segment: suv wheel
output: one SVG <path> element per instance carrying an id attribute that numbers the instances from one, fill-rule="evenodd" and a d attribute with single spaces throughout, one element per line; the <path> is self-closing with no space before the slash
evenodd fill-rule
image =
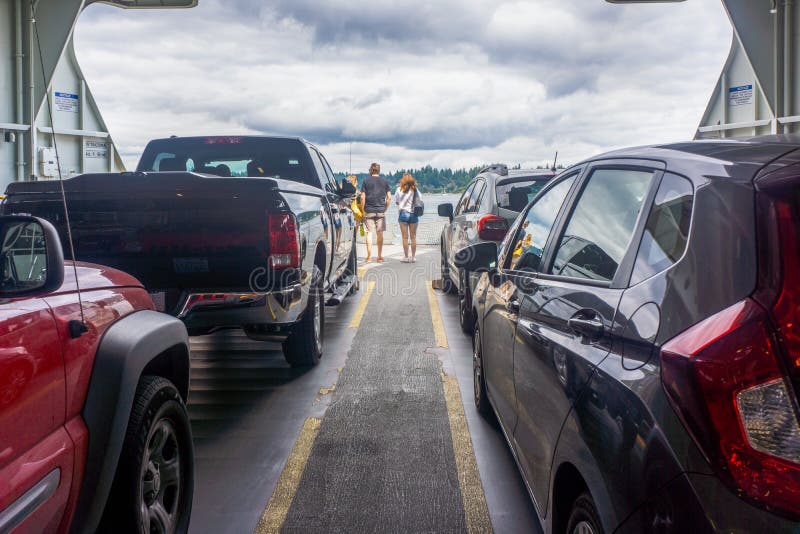
<path id="1" fill-rule="evenodd" d="M 193 495 L 193 447 L 189 419 L 185 405 L 178 391 L 170 381 L 162 377 L 144 375 L 138 385 L 115 478 L 100 530 L 104 531 L 169 534 L 187 530 Z"/>
<path id="2" fill-rule="evenodd" d="M 603 530 L 596 507 L 591 496 L 588 492 L 584 492 L 574 501 L 570 514 L 566 534 L 602 534 Z"/>
<path id="3" fill-rule="evenodd" d="M 473 371 L 474 393 L 474 400 L 476 408 L 481 415 L 488 420 L 493 420 L 493 412 L 487 395 L 483 367 L 482 356 L 481 337 L 479 329 L 475 327 L 473 337 Z"/>
<path id="4" fill-rule="evenodd" d="M 459 313 L 460 325 L 463 332 L 469 334 L 473 333 L 475 319 L 472 309 L 472 298 L 469 283 L 467 277 L 466 271 L 462 271 L 460 277 L 459 306 Z"/>
<path id="5" fill-rule="evenodd" d="M 310 284 L 307 306 L 299 322 L 295 324 L 291 333 L 283 343 L 282 347 L 285 359 L 293 367 L 311 367 L 317 364 L 322 355 L 323 347 L 324 319 L 324 306 L 322 290 L 322 274 L 318 267 L 314 266 L 311 285 Z"/>
<path id="6" fill-rule="evenodd" d="M 350 257 L 348 261 L 347 273 L 351 276 L 358 276 L 357 259 L 357 253 L 356 240 L 354 235 Z M 360 284 L 359 280 L 357 278 L 355 282 L 351 287 L 348 293 L 348 296 L 352 296 L 358 291 Z"/>
<path id="7" fill-rule="evenodd" d="M 449 294 L 453 294 L 456 290 L 455 285 L 452 280 L 450 276 L 445 254 L 444 249 L 442 249 L 441 256 L 441 267 L 442 289 L 445 293 Z"/>

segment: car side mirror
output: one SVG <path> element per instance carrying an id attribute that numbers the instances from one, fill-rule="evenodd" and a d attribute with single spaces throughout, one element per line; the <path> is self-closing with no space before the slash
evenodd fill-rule
<path id="1" fill-rule="evenodd" d="M 437 209 L 438 211 L 438 215 L 442 217 L 448 217 L 451 222 L 453 219 L 453 205 L 450 203 L 444 203 L 439 205 Z"/>
<path id="2" fill-rule="evenodd" d="M 64 278 L 64 256 L 58 233 L 52 224 L 40 218 L 30 216 L 12 215 L 0 217 L 0 298 L 9 298 L 34 294 L 42 294 L 54 291 L 62 286 Z"/>
<path id="3" fill-rule="evenodd" d="M 456 252 L 454 256 L 454 263 L 460 269 L 472 272 L 480 272 L 487 271 L 495 267 L 497 263 L 497 245 L 493 242 L 481 242 L 464 248 Z"/>
<path id="4" fill-rule="evenodd" d="M 339 192 L 341 196 L 346 197 L 353 197 L 356 193 L 356 189 L 354 185 L 350 182 L 346 180 L 344 180 L 341 185 Z"/>

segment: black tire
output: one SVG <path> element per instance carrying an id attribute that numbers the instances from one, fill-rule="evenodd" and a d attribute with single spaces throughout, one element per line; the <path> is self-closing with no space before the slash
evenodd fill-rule
<path id="1" fill-rule="evenodd" d="M 456 288 L 450 276 L 449 270 L 446 259 L 444 248 L 442 248 L 441 257 L 441 268 L 442 288 L 443 292 L 449 294 L 453 294 L 456 292 Z"/>
<path id="2" fill-rule="evenodd" d="M 358 276 L 357 263 L 357 255 L 356 240 L 354 235 L 350 257 L 348 260 L 347 274 L 353 276 Z M 358 292 L 360 285 L 358 278 L 356 280 L 351 287 L 347 294 L 349 296 L 351 296 Z"/>
<path id="3" fill-rule="evenodd" d="M 301 318 L 294 326 L 292 332 L 283 343 L 282 347 L 285 359 L 291 367 L 311 367 L 317 365 L 322 356 L 323 348 L 324 320 L 324 305 L 322 287 L 322 274 L 318 267 L 314 266 L 306 309 Z"/>
<path id="4" fill-rule="evenodd" d="M 463 332 L 471 335 L 474 329 L 475 319 L 472 306 L 472 297 L 469 283 L 467 277 L 466 271 L 462 271 L 460 278 L 460 283 L 461 289 L 459 292 L 459 315 L 460 325 Z"/>
<path id="5" fill-rule="evenodd" d="M 604 533 L 597 509 L 589 492 L 583 492 L 573 503 L 567 526 L 566 534 L 602 534 Z"/>
<path id="6" fill-rule="evenodd" d="M 477 411 L 488 421 L 494 423 L 495 419 L 493 410 L 486 392 L 485 378 L 483 370 L 482 351 L 482 344 L 480 330 L 476 326 L 473 336 L 473 384 L 474 400 Z"/>
<path id="7" fill-rule="evenodd" d="M 188 530 L 193 494 L 194 472 L 194 455 L 190 423 L 185 405 L 176 387 L 166 378 L 155 376 L 143 376 L 139 381 L 113 485 L 100 527 L 99 532 L 140 533 L 182 533 Z"/>

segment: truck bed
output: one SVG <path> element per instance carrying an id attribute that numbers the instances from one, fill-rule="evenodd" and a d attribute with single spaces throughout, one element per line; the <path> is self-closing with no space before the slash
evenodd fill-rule
<path id="1" fill-rule="evenodd" d="M 174 313 L 182 294 L 189 289 L 249 291 L 249 278 L 254 269 L 266 266 L 268 254 L 267 212 L 285 210 L 277 180 L 266 178 L 224 178 L 185 172 L 136 173 L 82 175 L 64 181 L 77 260 L 110 266 L 135 275 L 150 292 L 165 292 L 165 311 Z M 10 184 L 2 213 L 28 213 L 48 219 L 56 225 L 64 243 L 65 255 L 69 257 L 64 211 L 59 182 L 49 181 Z"/>

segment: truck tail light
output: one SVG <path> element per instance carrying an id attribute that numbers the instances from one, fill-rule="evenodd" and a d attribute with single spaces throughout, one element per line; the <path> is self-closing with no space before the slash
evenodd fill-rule
<path id="1" fill-rule="evenodd" d="M 279 213 L 268 214 L 269 242 L 269 265 L 273 268 L 300 268 L 300 256 L 299 235 L 296 220 L 293 214 Z"/>
<path id="2" fill-rule="evenodd" d="M 781 349 L 767 311 L 753 299 L 748 298 L 699 323 L 666 343 L 661 350 L 661 377 L 668 399 L 701 450 L 722 480 L 737 494 L 750 501 L 793 519 L 800 518 L 800 428 L 790 386 L 781 369 L 779 353 Z"/>
<path id="3" fill-rule="evenodd" d="M 479 220 L 477 224 L 478 234 L 481 239 L 497 241 L 501 241 L 505 236 L 508 230 L 508 225 L 506 220 L 502 217 L 494 215 L 486 215 Z"/>

